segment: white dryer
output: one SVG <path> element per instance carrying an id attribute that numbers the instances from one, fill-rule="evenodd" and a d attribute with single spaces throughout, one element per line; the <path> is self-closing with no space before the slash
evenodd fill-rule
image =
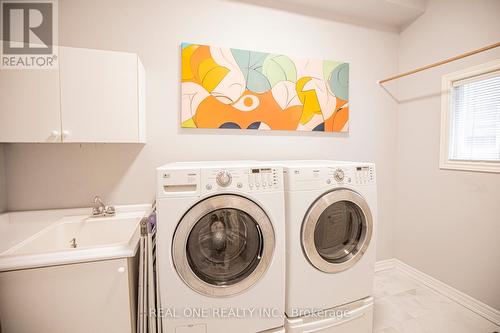
<path id="1" fill-rule="evenodd" d="M 375 257 L 375 240 L 377 209 L 377 194 L 374 164 L 368 163 L 324 161 L 290 161 L 284 163 L 286 219 L 286 245 L 287 251 L 286 272 L 286 298 L 287 332 L 343 332 L 364 333 L 372 332 L 373 299 L 372 297 Z"/>
<path id="2" fill-rule="evenodd" d="M 279 165 L 248 162 L 201 162 L 168 164 L 157 169 L 157 210 L 158 218 L 157 243 L 161 312 L 164 333 L 214 333 L 227 332 L 252 333 L 264 331 L 269 332 L 282 332 L 284 323 L 285 261 L 284 253 L 285 249 L 283 170 Z"/>

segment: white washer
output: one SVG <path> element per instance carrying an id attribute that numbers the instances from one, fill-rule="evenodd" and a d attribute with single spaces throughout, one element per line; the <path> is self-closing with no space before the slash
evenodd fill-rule
<path id="1" fill-rule="evenodd" d="M 290 161 L 284 163 L 286 219 L 286 244 L 287 250 L 286 273 L 286 314 L 288 318 L 286 325 L 288 332 L 342 332 L 364 333 L 372 332 L 373 299 L 372 297 L 375 257 L 375 237 L 377 213 L 377 195 L 374 163 L 322 161 Z M 348 313 L 344 316 L 338 316 L 338 311 L 333 311 L 336 307 Z"/>
<path id="2" fill-rule="evenodd" d="M 214 333 L 227 332 L 252 333 L 264 331 L 269 332 L 282 332 L 284 323 L 285 263 L 284 253 L 285 249 L 283 174 L 282 167 L 276 164 L 244 161 L 238 162 L 201 162 L 168 164 L 157 169 L 157 211 L 158 217 L 157 246 L 161 305 L 164 333 Z"/>

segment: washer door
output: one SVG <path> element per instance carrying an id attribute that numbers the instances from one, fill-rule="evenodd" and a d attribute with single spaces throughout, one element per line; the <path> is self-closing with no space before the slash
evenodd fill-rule
<path id="1" fill-rule="evenodd" d="M 301 237 L 303 250 L 310 263 L 318 269 L 328 273 L 337 273 L 348 269 L 361 259 L 369 245 L 373 230 L 373 222 L 371 213 L 367 203 L 361 196 L 352 190 L 340 189 L 328 193 L 319 198 L 310 208 L 303 223 Z"/>
<path id="2" fill-rule="evenodd" d="M 182 280 L 192 289 L 204 295 L 216 297 L 230 296 L 240 293 L 254 285 L 264 274 L 271 262 L 275 244 L 275 237 L 271 221 L 263 210 L 252 201 L 240 196 L 227 194 L 208 198 L 198 203 L 187 212 L 179 223 L 175 232 L 172 245 L 173 263 Z"/>

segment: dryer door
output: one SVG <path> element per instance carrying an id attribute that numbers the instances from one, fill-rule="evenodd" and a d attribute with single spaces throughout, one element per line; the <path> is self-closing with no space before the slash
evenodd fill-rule
<path id="1" fill-rule="evenodd" d="M 235 195 L 225 194 L 208 198 L 198 203 L 187 212 L 179 223 L 173 237 L 172 252 L 174 265 L 182 280 L 191 288 L 201 294 L 214 297 L 221 297 L 234 295 L 240 293 L 254 285 L 264 274 L 271 262 L 275 244 L 275 237 L 271 221 L 262 208 L 249 199 Z"/>
<path id="2" fill-rule="evenodd" d="M 302 225 L 301 236 L 303 250 L 311 264 L 320 270 L 329 273 L 337 273 L 348 269 L 361 259 L 368 247 L 373 233 L 373 219 L 368 204 L 358 193 L 348 189 L 339 189 L 325 194 L 317 200 L 310 208 Z"/>

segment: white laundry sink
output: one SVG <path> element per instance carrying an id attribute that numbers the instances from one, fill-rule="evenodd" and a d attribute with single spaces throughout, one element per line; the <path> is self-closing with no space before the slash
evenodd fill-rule
<path id="1" fill-rule="evenodd" d="M 140 219 L 131 217 L 116 217 L 90 219 L 86 218 L 79 221 L 71 221 L 58 223 L 44 230 L 39 236 L 28 242 L 12 253 L 20 254 L 35 253 L 41 253 L 57 251 L 77 251 L 94 247 L 101 247 L 114 246 L 128 243 L 132 238 L 133 233 L 136 231 Z"/>
<path id="2" fill-rule="evenodd" d="M 116 206 L 116 215 L 112 217 L 90 218 L 91 208 L 62 210 L 5 213 L 0 216 L 0 253 L 0 294 L 1 332 L 101 332 L 114 333 L 134 332 L 137 296 L 137 283 L 139 258 L 138 247 L 140 240 L 140 222 L 151 210 L 151 205 L 134 205 L 130 206 Z M 25 320 L 28 313 L 30 320 Z M 75 312 L 75 304 L 79 310 Z"/>
<path id="3" fill-rule="evenodd" d="M 0 271 L 40 267 L 120 258 L 132 257 L 136 251 L 140 234 L 140 222 L 148 210 L 144 209 L 120 211 L 118 208 L 116 215 L 112 217 L 105 217 L 91 218 L 88 214 L 84 215 L 67 216 L 61 218 L 0 254 Z"/>

